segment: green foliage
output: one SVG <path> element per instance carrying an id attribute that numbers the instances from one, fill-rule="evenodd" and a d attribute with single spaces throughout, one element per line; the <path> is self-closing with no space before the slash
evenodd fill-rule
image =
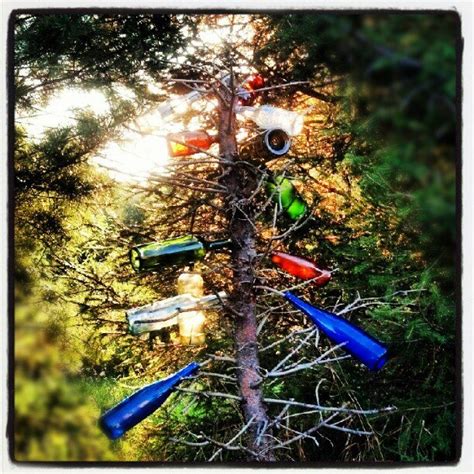
<path id="1" fill-rule="evenodd" d="M 14 398 L 15 410 L 14 439 L 14 458 L 19 461 L 82 461 L 111 460 L 117 458 L 109 449 L 96 423 L 98 413 L 97 406 L 89 400 L 82 386 L 78 382 L 82 365 L 83 339 L 87 334 L 87 329 L 74 324 L 75 306 L 60 300 L 62 283 L 56 281 L 53 294 L 49 291 L 48 284 L 36 263 L 40 257 L 41 246 L 34 243 L 18 229 L 16 233 L 17 251 L 16 264 L 27 277 L 17 281 L 15 315 L 15 375 Z M 29 253 L 18 251 L 29 247 Z"/>
<path id="2" fill-rule="evenodd" d="M 168 61 L 174 57 L 183 40 L 180 30 L 184 25 L 175 15 L 139 14 L 130 15 L 104 14 L 56 13 L 37 15 L 24 14 L 15 16 L 15 61 L 17 104 L 22 107 L 31 107 L 37 100 L 43 100 L 59 86 L 78 85 L 84 88 L 110 87 L 114 84 L 125 84 L 141 95 L 146 94 L 146 84 L 150 77 L 154 77 L 169 66 Z"/>

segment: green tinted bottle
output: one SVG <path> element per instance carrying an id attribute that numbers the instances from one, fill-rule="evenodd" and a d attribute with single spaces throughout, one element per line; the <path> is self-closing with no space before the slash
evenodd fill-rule
<path id="1" fill-rule="evenodd" d="M 162 267 L 187 263 L 203 259 L 208 250 L 213 250 L 229 246 L 231 242 L 230 240 L 210 242 L 205 242 L 204 240 L 191 235 L 187 235 L 176 238 L 150 243 L 142 244 L 132 248 L 129 253 L 131 265 L 137 272 L 148 271 Z"/>
<path id="2" fill-rule="evenodd" d="M 293 220 L 297 220 L 303 216 L 307 212 L 308 208 L 305 202 L 298 193 L 295 187 L 289 179 L 282 176 L 276 176 L 267 181 L 266 186 L 267 193 L 272 196 L 272 198 L 275 202 L 280 204 L 282 209 L 286 211 L 287 215 Z"/>

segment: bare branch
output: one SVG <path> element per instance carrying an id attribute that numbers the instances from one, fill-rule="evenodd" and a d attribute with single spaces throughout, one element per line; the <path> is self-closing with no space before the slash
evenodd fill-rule
<path id="1" fill-rule="evenodd" d="M 194 394 L 198 396 L 202 396 L 206 398 L 213 397 L 233 399 L 234 400 L 241 401 L 241 397 L 239 396 L 221 392 L 207 391 L 203 391 L 185 388 L 179 387 L 177 387 L 176 390 L 182 392 Z"/>
<path id="2" fill-rule="evenodd" d="M 200 375 L 203 375 L 213 377 L 221 378 L 227 380 L 231 380 L 229 381 L 235 382 L 237 381 L 236 377 L 231 376 L 223 374 L 211 372 L 208 372 L 200 371 Z"/>
<path id="3" fill-rule="evenodd" d="M 359 435 L 369 436 L 374 434 L 375 433 L 371 431 L 367 431 L 352 429 L 345 427 L 338 426 L 334 424 L 329 424 L 323 421 L 322 426 L 328 428 L 341 431 L 348 433 Z"/>
<path id="4" fill-rule="evenodd" d="M 292 86 L 304 84 L 308 84 L 311 82 L 309 81 L 296 81 L 292 82 L 278 85 L 260 88 L 255 91 L 256 92 L 260 92 L 282 88 L 290 87 Z M 239 95 L 244 95 L 248 94 L 248 91 L 245 91 L 241 92 L 237 92 L 236 95 L 241 96 Z"/>
<path id="5" fill-rule="evenodd" d="M 347 343 L 345 342 L 331 348 L 319 357 L 313 361 L 305 364 L 300 364 L 291 369 L 278 371 L 276 367 L 266 374 L 267 377 L 277 377 L 292 374 L 298 372 L 302 370 L 306 370 L 314 366 L 330 362 L 336 360 L 342 360 L 351 357 L 347 355 L 333 359 L 324 359 L 327 355 L 344 346 Z M 290 354 L 290 356 L 297 352 L 302 346 L 306 339 Z M 308 337 L 312 336 L 312 332 Z"/>
<path id="6" fill-rule="evenodd" d="M 314 331 L 314 327 L 310 327 L 300 330 L 294 331 L 282 338 L 261 349 L 260 348 L 260 352 L 263 352 L 280 344 L 284 342 L 289 339 L 298 335 L 307 333 L 309 331 Z"/>
<path id="7" fill-rule="evenodd" d="M 312 329 L 306 337 L 285 357 L 279 362 L 276 365 L 269 373 L 271 373 L 275 374 L 278 369 L 284 365 L 292 356 L 298 352 L 315 333 L 318 329 L 313 327 Z"/>
<path id="8" fill-rule="evenodd" d="M 210 443 L 209 441 L 197 442 L 191 442 L 184 440 L 172 437 L 171 437 L 167 439 L 175 443 L 179 443 L 184 444 L 188 446 L 195 447 L 200 447 L 209 445 Z"/>
<path id="9" fill-rule="evenodd" d="M 299 402 L 293 400 L 289 400 L 269 398 L 262 399 L 265 403 L 289 405 L 325 412 L 347 413 L 365 415 L 372 415 L 384 413 L 391 413 L 397 411 L 397 408 L 393 406 L 377 409 L 354 409 L 342 407 L 331 407 Z M 226 398 L 238 401 L 243 399 L 239 396 L 227 393 L 210 391 L 202 391 L 191 389 L 178 387 L 176 390 L 181 392 L 194 394 L 198 396 L 211 397 Z"/>
<path id="10" fill-rule="evenodd" d="M 208 461 L 210 462 L 214 460 L 222 451 L 224 449 L 229 449 L 234 441 L 235 441 L 246 432 L 257 416 L 253 415 L 249 420 L 236 435 L 229 440 L 225 445 L 215 452 Z"/>
<path id="11" fill-rule="evenodd" d="M 377 409 L 370 409 L 366 410 L 360 409 L 353 409 L 342 407 L 330 407 L 318 405 L 299 402 L 292 400 L 288 400 L 268 398 L 264 398 L 265 403 L 282 404 L 287 404 L 304 408 L 308 408 L 324 412 L 350 413 L 354 414 L 367 415 L 371 415 L 383 413 L 388 413 L 392 412 L 397 411 L 397 408 L 393 406 Z"/>

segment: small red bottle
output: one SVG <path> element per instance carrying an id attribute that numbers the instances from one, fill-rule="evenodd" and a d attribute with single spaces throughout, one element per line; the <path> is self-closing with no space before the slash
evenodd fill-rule
<path id="1" fill-rule="evenodd" d="M 271 254 L 271 261 L 283 270 L 288 273 L 304 280 L 312 279 L 318 277 L 313 283 L 317 286 L 323 286 L 328 283 L 331 278 L 331 273 L 326 270 L 319 269 L 315 263 L 303 258 L 290 255 L 283 252 L 275 251 Z"/>
<path id="2" fill-rule="evenodd" d="M 204 130 L 199 130 L 197 131 L 188 131 L 168 134 L 166 138 L 167 140 L 169 155 L 172 157 L 187 156 L 195 154 L 200 152 L 200 150 L 208 150 L 212 144 L 216 141 L 216 138 L 211 136 Z"/>
<path id="3" fill-rule="evenodd" d="M 248 77 L 242 84 L 238 92 L 240 93 L 238 103 L 243 106 L 251 106 L 254 102 L 256 98 L 255 91 L 263 87 L 264 87 L 264 79 L 260 74 L 256 74 Z"/>
<path id="4" fill-rule="evenodd" d="M 249 76 L 246 81 L 246 82 L 250 87 L 253 90 L 257 90 L 264 87 L 264 79 L 261 75 L 257 74 L 251 76 L 250 76 Z"/>

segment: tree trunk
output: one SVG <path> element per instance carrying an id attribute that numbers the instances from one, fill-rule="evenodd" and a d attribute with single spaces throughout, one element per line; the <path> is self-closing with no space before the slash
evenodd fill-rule
<path id="1" fill-rule="evenodd" d="M 242 398 L 242 409 L 246 424 L 252 420 L 246 435 L 247 459 L 255 461 L 275 461 L 271 441 L 270 432 L 266 430 L 268 423 L 268 418 L 264 404 L 260 383 L 257 336 L 256 311 L 256 300 L 254 290 L 254 263 L 256 258 L 255 235 L 253 224 L 254 211 L 251 204 L 246 200 L 256 188 L 257 180 L 253 171 L 246 167 L 238 165 L 238 154 L 235 133 L 235 110 L 221 98 L 220 103 L 219 132 L 220 154 L 222 158 L 236 164 L 228 165 L 220 181 L 228 188 L 227 214 L 229 222 L 229 232 L 233 245 L 231 261 L 233 270 L 233 289 L 230 300 L 234 313 L 234 335 L 240 394 Z"/>

